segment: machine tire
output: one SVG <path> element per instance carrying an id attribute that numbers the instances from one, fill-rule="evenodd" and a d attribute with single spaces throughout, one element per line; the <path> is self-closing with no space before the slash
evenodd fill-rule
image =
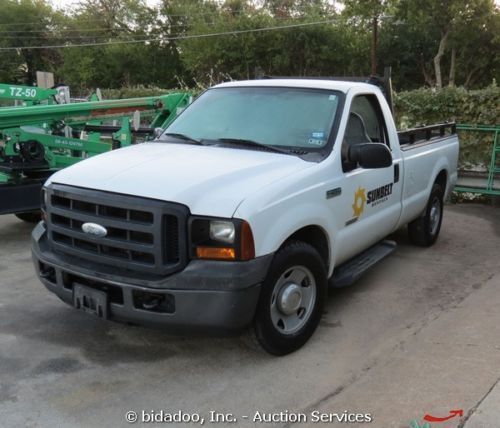
<path id="1" fill-rule="evenodd" d="M 422 215 L 408 224 L 408 231 L 411 242 L 416 245 L 424 247 L 432 246 L 436 241 L 439 235 L 443 216 L 443 205 L 444 192 L 440 184 L 434 183 L 426 208 Z"/>
<path id="2" fill-rule="evenodd" d="M 269 353 L 279 356 L 288 354 L 302 347 L 312 335 L 316 329 L 320 320 L 327 292 L 327 273 L 325 265 L 318 251 L 312 246 L 301 241 L 290 241 L 276 253 L 262 286 L 256 312 L 250 334 L 255 337 L 262 348 Z"/>
<path id="3" fill-rule="evenodd" d="M 40 211 L 37 211 L 33 212 L 29 212 L 15 213 L 15 216 L 21 220 L 28 223 L 38 223 L 41 219 L 41 213 Z"/>

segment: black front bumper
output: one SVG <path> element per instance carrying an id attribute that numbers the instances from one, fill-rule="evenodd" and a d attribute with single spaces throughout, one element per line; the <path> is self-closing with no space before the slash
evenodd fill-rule
<path id="1" fill-rule="evenodd" d="M 0 214 L 20 213 L 23 212 L 38 211 L 40 208 L 40 193 L 44 180 L 27 180 L 21 184 L 4 184 L 0 185 L 0 201 L 2 202 L 0 208 Z"/>
<path id="2" fill-rule="evenodd" d="M 50 249 L 44 224 L 39 222 L 32 234 L 32 254 L 37 274 L 47 289 L 55 294 L 68 304 L 73 305 L 73 284 L 80 284 L 107 292 L 109 297 L 108 319 L 136 324 L 166 327 L 173 332 L 195 331 L 220 332 L 228 332 L 241 330 L 250 323 L 254 315 L 260 291 L 260 285 L 266 274 L 273 255 L 263 256 L 247 262 L 204 261 L 200 260 L 191 261 L 182 271 L 160 279 L 135 278 L 127 281 L 126 272 L 118 268 L 115 274 L 99 270 L 96 265 L 65 255 L 57 254 Z M 158 297 L 164 302 L 161 308 L 145 309 L 142 303 L 144 298 L 149 296 Z"/>

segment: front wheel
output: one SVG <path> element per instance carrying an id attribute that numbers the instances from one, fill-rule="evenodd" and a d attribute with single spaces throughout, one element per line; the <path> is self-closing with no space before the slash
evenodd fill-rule
<path id="1" fill-rule="evenodd" d="M 252 328 L 255 336 L 260 345 L 268 352 L 274 355 L 284 355 L 299 349 L 312 335 L 317 327 L 321 317 L 327 289 L 327 275 L 325 265 L 317 250 L 310 245 L 300 241 L 292 241 L 277 252 L 271 265 L 263 284 Z"/>
<path id="2" fill-rule="evenodd" d="M 408 224 L 408 230 L 410 239 L 414 244 L 425 247 L 433 245 L 437 239 L 440 231 L 443 215 L 443 201 L 444 193 L 441 185 L 435 183 L 432 188 L 430 196 L 425 210 L 423 214 L 412 222 Z"/>

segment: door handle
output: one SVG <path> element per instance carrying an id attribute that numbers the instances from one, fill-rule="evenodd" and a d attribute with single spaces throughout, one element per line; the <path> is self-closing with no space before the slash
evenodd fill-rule
<path id="1" fill-rule="evenodd" d="M 397 183 L 399 180 L 400 176 L 400 172 L 399 163 L 398 163 L 394 165 L 394 183 Z"/>

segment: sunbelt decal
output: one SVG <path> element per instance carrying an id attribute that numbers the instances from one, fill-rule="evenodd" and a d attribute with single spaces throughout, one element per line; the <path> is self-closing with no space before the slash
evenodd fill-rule
<path id="1" fill-rule="evenodd" d="M 366 196 L 366 192 L 364 188 L 359 187 L 354 196 L 354 202 L 352 206 L 353 210 L 353 215 L 356 217 L 360 217 L 364 210 L 367 201 Z"/>
<path id="2" fill-rule="evenodd" d="M 355 193 L 354 197 L 354 201 L 352 205 L 353 213 L 354 217 L 360 217 L 364 210 L 366 205 L 375 206 L 388 200 L 392 192 L 393 187 L 393 183 L 388 183 L 388 184 L 375 188 L 366 192 L 366 189 L 359 187 Z"/>
<path id="3" fill-rule="evenodd" d="M 380 203 L 387 201 L 389 197 L 392 193 L 393 183 L 390 183 L 372 190 L 367 193 L 367 204 L 371 204 L 373 206 Z"/>

